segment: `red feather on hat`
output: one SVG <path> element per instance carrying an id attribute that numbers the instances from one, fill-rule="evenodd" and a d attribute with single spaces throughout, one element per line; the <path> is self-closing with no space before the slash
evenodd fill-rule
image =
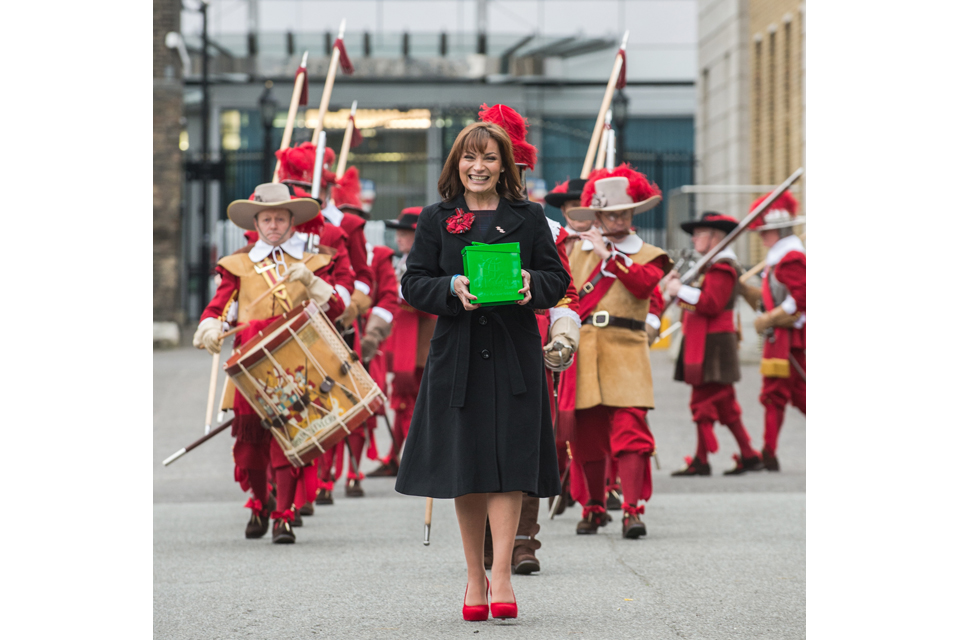
<path id="1" fill-rule="evenodd" d="M 569 180 L 568 180 L 561 183 L 557 183 L 553 190 L 549 193 L 559 194 L 560 193 L 568 193 L 569 187 Z"/>
<path id="2" fill-rule="evenodd" d="M 749 226 L 750 230 L 764 225 L 764 219 L 769 212 L 776 210 L 785 210 L 789 213 L 791 217 L 795 217 L 797 211 L 798 203 L 790 191 L 786 191 L 772 203 L 762 215 L 756 217 Z M 750 208 L 750 212 L 755 211 L 772 192 L 770 192 L 760 197 L 753 202 Z"/>
<path id="3" fill-rule="evenodd" d="M 633 201 L 638 203 L 658 195 L 662 195 L 660 188 L 654 183 L 650 182 L 644 174 L 635 170 L 628 163 L 623 163 L 611 171 L 604 168 L 594 170 L 589 176 L 581 195 L 581 206 L 589 207 L 596 192 L 595 184 L 597 180 L 614 177 L 624 177 L 628 179 L 627 193 Z"/>
<path id="4" fill-rule="evenodd" d="M 332 194 L 333 200 L 338 206 L 343 205 L 348 205 L 362 210 L 361 196 L 361 188 L 358 168 L 351 165 L 345 172 L 333 189 Z"/>
<path id="5" fill-rule="evenodd" d="M 281 182 L 288 179 L 307 182 L 311 182 L 316 154 L 316 146 L 311 142 L 304 142 L 299 145 L 285 149 L 278 150 L 274 153 L 280 164 L 278 177 Z"/>
<path id="6" fill-rule="evenodd" d="M 526 120 L 517 112 L 508 106 L 500 104 L 489 107 L 484 102 L 478 114 L 481 121 L 498 125 L 506 131 L 512 143 L 515 163 L 525 164 L 533 171 L 537 160 L 537 148 L 526 141 L 527 129 Z"/>

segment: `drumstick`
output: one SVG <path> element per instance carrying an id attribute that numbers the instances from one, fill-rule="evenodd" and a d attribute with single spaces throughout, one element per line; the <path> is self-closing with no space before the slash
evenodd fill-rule
<path id="1" fill-rule="evenodd" d="M 208 394 L 208 399 L 205 417 L 205 426 L 204 431 L 205 435 L 210 433 L 213 415 L 215 395 L 220 357 L 220 353 L 218 352 L 213 355 Z"/>
<path id="2" fill-rule="evenodd" d="M 286 274 L 275 283 L 272 287 L 252 301 L 246 308 L 248 312 L 258 303 L 272 293 L 281 285 L 288 280 L 289 274 Z"/>
<path id="3" fill-rule="evenodd" d="M 228 331 L 221 334 L 219 338 L 221 341 L 226 338 L 246 328 L 250 323 L 245 323 L 238 326 Z"/>
<path id="4" fill-rule="evenodd" d="M 432 515 L 433 501 L 433 497 L 427 497 L 426 500 L 425 522 L 424 539 L 423 544 L 428 547 L 430 543 L 430 534 Z"/>

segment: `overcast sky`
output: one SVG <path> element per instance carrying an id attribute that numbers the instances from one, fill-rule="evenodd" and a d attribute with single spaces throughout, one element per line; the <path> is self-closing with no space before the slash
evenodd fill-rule
<path id="1" fill-rule="evenodd" d="M 210 35 L 246 33 L 248 29 L 250 5 L 258 6 L 258 27 L 261 32 L 309 32 L 336 31 L 342 18 L 347 18 L 347 29 L 351 31 L 416 32 L 475 32 L 477 19 L 477 4 L 475 0 L 254 0 L 210 0 Z M 488 32 L 525 34 L 536 31 L 548 35 L 615 36 L 630 28 L 630 44 L 670 44 L 693 45 L 696 41 L 696 0 L 488 0 Z M 186 9 L 182 16 L 182 31 L 186 34 L 199 33 L 201 22 L 198 13 Z M 199 0 L 184 0 L 184 6 L 195 6 Z"/>

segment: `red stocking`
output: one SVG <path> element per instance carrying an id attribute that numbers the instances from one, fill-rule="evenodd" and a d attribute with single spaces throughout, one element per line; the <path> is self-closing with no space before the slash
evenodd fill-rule
<path id="1" fill-rule="evenodd" d="M 648 499 L 651 491 L 649 475 L 649 454 L 643 454 L 632 452 L 623 452 L 618 457 L 620 478 L 625 504 L 635 506 L 642 500 Z"/>
<path id="2" fill-rule="evenodd" d="M 737 420 L 731 424 L 726 425 L 730 430 L 738 443 L 741 453 L 741 459 L 747 459 L 753 458 L 758 455 L 751 445 L 750 437 L 748 433 L 740 420 Z"/>
<path id="3" fill-rule="evenodd" d="M 268 500 L 268 496 L 266 470 L 260 469 L 245 469 L 251 489 L 256 499 L 261 501 L 261 504 L 266 505 Z"/>
<path id="4" fill-rule="evenodd" d="M 712 422 L 703 421 L 697 424 L 698 436 L 697 451 L 696 456 L 698 460 L 704 463 L 708 462 L 708 453 L 714 453 L 718 451 L 718 444 L 716 439 Z"/>
<path id="5" fill-rule="evenodd" d="M 583 461 L 582 466 L 589 493 L 590 500 L 605 504 L 604 497 L 605 481 L 605 472 L 606 464 L 605 460 L 600 460 L 591 462 Z"/>
<path id="6" fill-rule="evenodd" d="M 293 509 L 296 486 L 297 479 L 293 467 L 288 465 L 283 467 L 274 468 L 274 473 L 277 484 L 277 511 L 282 512 Z"/>
<path id="7" fill-rule="evenodd" d="M 775 455 L 777 449 L 778 439 L 784 416 L 784 408 L 773 405 L 767 405 L 765 413 L 765 426 L 764 441 L 766 449 L 771 453 Z"/>

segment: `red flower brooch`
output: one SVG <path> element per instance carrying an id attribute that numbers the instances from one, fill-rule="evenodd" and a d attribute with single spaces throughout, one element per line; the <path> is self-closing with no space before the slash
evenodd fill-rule
<path id="1" fill-rule="evenodd" d="M 475 218 L 474 213 L 466 212 L 463 209 L 457 208 L 454 215 L 447 219 L 447 224 L 446 228 L 448 232 L 455 234 L 460 234 L 466 232 L 471 228 Z"/>

